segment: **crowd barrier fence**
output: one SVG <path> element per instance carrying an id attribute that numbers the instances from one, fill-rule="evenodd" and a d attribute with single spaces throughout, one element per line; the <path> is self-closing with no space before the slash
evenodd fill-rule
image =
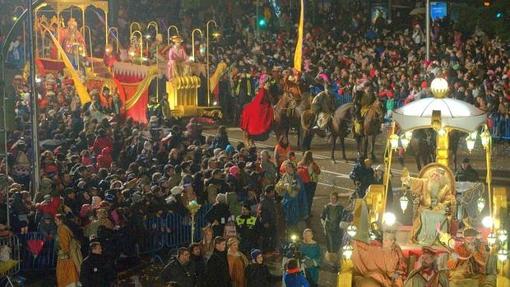
<path id="1" fill-rule="evenodd" d="M 183 216 L 173 213 L 168 213 L 166 216 L 149 218 L 144 223 L 144 233 L 138 239 L 136 243 L 138 255 L 147 255 L 155 259 L 162 260 L 159 256 L 161 251 L 173 249 L 184 246 L 188 246 L 191 242 L 191 220 L 190 216 Z M 42 234 L 38 232 L 30 232 L 26 234 L 18 234 L 11 237 L 15 244 L 0 239 L 0 247 L 4 245 L 15 246 L 10 248 L 17 254 L 15 258 L 19 258 L 17 267 L 6 274 L 0 274 L 3 277 L 21 272 L 40 271 L 45 271 L 55 269 L 57 260 L 57 244 L 56 240 L 47 238 Z M 201 229 L 207 225 L 205 217 L 211 206 L 208 204 L 201 207 L 195 216 L 195 225 L 194 242 L 201 240 Z"/>

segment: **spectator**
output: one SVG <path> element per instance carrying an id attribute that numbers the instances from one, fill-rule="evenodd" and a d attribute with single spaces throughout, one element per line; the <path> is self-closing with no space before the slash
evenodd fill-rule
<path id="1" fill-rule="evenodd" d="M 247 287 L 268 287 L 272 286 L 272 276 L 268 268 L 264 263 L 264 259 L 261 250 L 257 249 L 253 249 L 250 254 L 252 261 L 248 265 L 245 270 L 247 285 Z"/>
<path id="2" fill-rule="evenodd" d="M 90 252 L 88 256 L 84 259 L 81 265 L 80 272 L 80 282 L 83 287 L 112 287 L 116 279 L 116 273 L 111 262 L 102 253 L 102 247 L 100 242 L 94 241 L 90 243 L 89 248 Z"/>
<path id="3" fill-rule="evenodd" d="M 479 176 L 476 170 L 471 166 L 469 158 L 464 158 L 464 159 L 461 165 L 461 169 L 457 171 L 456 176 L 455 174 L 456 181 L 460 181 L 477 182 L 479 181 Z"/>
<path id="4" fill-rule="evenodd" d="M 205 277 L 208 287 L 232 287 L 230 275 L 229 270 L 229 265 L 227 260 L 227 256 L 225 251 L 226 247 L 226 240 L 222 237 L 219 236 L 214 239 L 215 250 L 209 259 L 206 266 L 206 273 Z"/>
<path id="5" fill-rule="evenodd" d="M 191 287 L 195 286 L 196 282 L 195 271 L 191 268 L 194 267 L 190 263 L 190 253 L 189 249 L 183 247 L 178 249 L 177 256 L 172 258 L 168 264 L 166 265 L 161 273 L 161 282 L 166 283 L 173 281 L 177 283 L 183 287 Z"/>
<path id="6" fill-rule="evenodd" d="M 284 273 L 283 280 L 285 284 L 286 287 L 309 287 L 310 285 L 307 280 L 303 275 L 298 267 L 298 263 L 296 259 L 290 259 L 287 264 L 286 272 Z"/>
<path id="7" fill-rule="evenodd" d="M 229 269 L 230 276 L 232 284 L 232 287 L 246 287 L 245 269 L 248 264 L 248 260 L 243 253 L 239 251 L 239 240 L 233 237 L 228 240 L 227 244 L 228 248 L 227 257 Z"/>

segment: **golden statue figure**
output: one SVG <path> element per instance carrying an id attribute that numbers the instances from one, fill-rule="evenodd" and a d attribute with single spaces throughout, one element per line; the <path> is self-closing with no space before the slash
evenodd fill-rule
<path id="1" fill-rule="evenodd" d="M 431 245 L 436 243 L 440 231 L 447 233 L 451 216 L 455 211 L 455 207 L 456 203 L 454 193 L 454 184 L 453 177 L 450 170 L 438 164 L 432 164 L 423 169 L 421 178 L 412 178 L 407 170 L 404 171 L 401 179 L 404 186 L 409 187 L 415 199 L 415 209 L 413 223 L 412 238 L 413 242 L 423 245 Z"/>

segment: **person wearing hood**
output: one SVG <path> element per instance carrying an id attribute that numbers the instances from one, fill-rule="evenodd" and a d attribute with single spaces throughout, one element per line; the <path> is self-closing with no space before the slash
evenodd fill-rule
<path id="1" fill-rule="evenodd" d="M 169 263 L 166 265 L 160 275 L 160 279 L 163 284 L 173 281 L 179 284 L 179 286 L 186 287 L 194 287 L 196 283 L 196 279 L 195 274 L 190 263 L 190 251 L 186 247 L 182 247 L 178 249 L 177 256 L 171 258 Z"/>
<path id="2" fill-rule="evenodd" d="M 98 169 L 103 168 L 109 169 L 111 165 L 113 160 L 111 154 L 112 150 L 110 147 L 107 147 L 103 148 L 100 155 L 98 155 L 97 160 L 97 167 Z"/>
<path id="3" fill-rule="evenodd" d="M 114 284 L 116 277 L 116 273 L 112 263 L 103 254 L 101 243 L 97 241 L 90 242 L 90 252 L 88 256 L 84 259 L 81 265 L 80 272 L 80 281 L 83 287 L 110 287 Z"/>

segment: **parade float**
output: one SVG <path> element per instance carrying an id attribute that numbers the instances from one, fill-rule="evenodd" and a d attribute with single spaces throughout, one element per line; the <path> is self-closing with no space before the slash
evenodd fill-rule
<path id="1" fill-rule="evenodd" d="M 165 105 L 163 109 L 169 111 L 165 116 L 182 117 L 205 116 L 216 118 L 222 118 L 221 111 L 214 100 L 209 97 L 202 105 L 198 99 L 198 89 L 202 84 L 199 75 L 206 75 L 211 84 L 207 85 L 211 95 L 218 81 L 219 76 L 225 71 L 225 66 L 219 65 L 212 77 L 205 70 L 205 64 L 195 63 L 195 32 L 203 33 L 200 29 L 195 29 L 192 34 L 192 56 L 188 57 L 184 46 L 180 46 L 183 40 L 176 26 L 170 26 L 167 31 L 167 43 L 163 43 L 163 37 L 160 33 L 158 23 L 154 21 L 144 24 L 136 22 L 131 23 L 129 27 L 129 47 L 122 47 L 119 41 L 119 32 L 117 28 L 108 26 L 108 0 L 49 0 L 35 8 L 35 41 L 37 73 L 41 76 L 62 71 L 73 81 L 82 105 L 97 100 L 103 105 L 112 101 L 111 96 L 119 97 L 119 114 L 141 123 L 147 123 L 147 111 L 150 105 L 156 106 Z M 94 43 L 91 35 L 92 31 L 87 23 L 98 19 L 87 19 L 88 9 L 92 9 L 96 16 L 104 26 L 104 43 Z M 209 50 L 209 22 L 207 28 L 207 54 Z M 97 45 L 101 45 L 100 52 L 104 51 L 104 55 L 98 55 Z M 106 90 L 111 92 L 106 95 L 102 92 Z M 168 79 L 165 86 L 164 78 Z"/>
<path id="2" fill-rule="evenodd" d="M 434 97 L 417 100 L 393 112 L 393 120 L 387 142 L 384 163 L 386 171 L 391 171 L 393 152 L 400 148 L 407 148 L 412 137 L 412 131 L 419 129 L 434 129 L 436 136 L 436 161 L 422 168 L 417 177 L 412 177 L 406 168 L 399 174 L 402 187 L 391 189 L 391 173 L 385 172 L 384 185 L 371 185 L 365 198 L 354 200 L 354 221 L 346 230 L 349 240 L 342 250 L 343 255 L 338 280 L 338 287 L 365 286 L 403 286 L 410 287 L 433 286 L 499 286 L 510 286 L 508 266 L 508 227 L 507 190 L 502 187 L 492 187 L 492 137 L 486 124 L 486 113 L 465 102 L 448 97 L 448 83 L 443 78 L 436 78 L 430 86 Z M 455 182 L 455 176 L 449 166 L 449 139 L 454 131 L 465 134 L 467 149 L 472 152 L 480 138 L 486 162 L 485 182 Z M 387 206 L 389 192 L 393 195 L 393 206 Z M 406 214 L 411 220 L 405 220 Z"/>

